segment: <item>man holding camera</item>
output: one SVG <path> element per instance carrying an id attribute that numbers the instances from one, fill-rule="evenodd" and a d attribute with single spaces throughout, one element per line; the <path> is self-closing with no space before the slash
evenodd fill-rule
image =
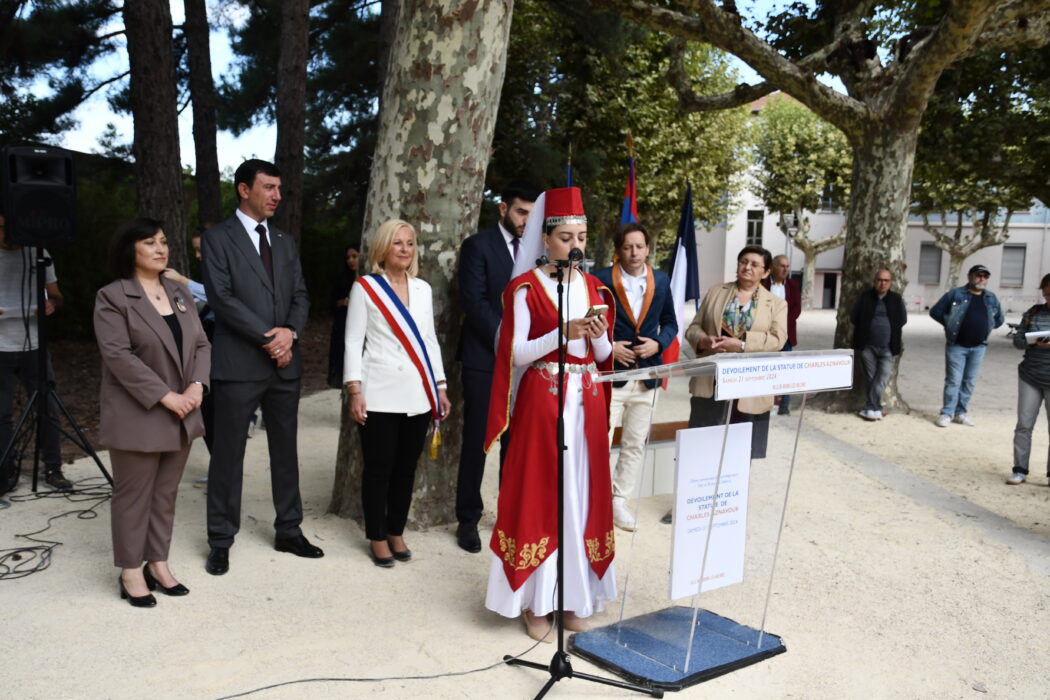
<path id="1" fill-rule="evenodd" d="M 42 387 L 40 383 L 36 288 L 36 249 L 8 243 L 5 237 L 5 217 L 0 212 L 0 456 L 7 450 L 13 439 L 12 415 L 15 380 L 20 380 L 28 393 Z M 62 473 L 58 408 L 54 401 L 49 399 L 43 438 L 44 481 L 58 491 L 70 491 L 73 485 Z M 49 265 L 46 269 L 44 309 L 47 316 L 60 308 L 63 300 L 53 268 Z M 8 464 L 0 464 L 0 494 L 16 486 L 19 472 L 13 450 L 8 455 Z M 48 383 L 55 381 L 49 356 L 46 361 Z"/>

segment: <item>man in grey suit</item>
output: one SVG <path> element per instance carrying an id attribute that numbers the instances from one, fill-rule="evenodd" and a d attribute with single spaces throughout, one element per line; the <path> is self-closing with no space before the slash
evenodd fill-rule
<path id="1" fill-rule="evenodd" d="M 207 296 L 215 317 L 211 375 L 215 428 L 208 479 L 207 522 L 210 550 L 205 567 L 209 574 L 222 575 L 229 569 L 229 550 L 239 529 L 244 454 L 249 417 L 260 404 L 267 431 L 273 501 L 275 508 L 275 549 L 310 558 L 323 557 L 322 550 L 308 542 L 300 528 L 303 513 L 299 487 L 297 445 L 297 417 L 302 366 L 297 340 L 306 322 L 309 302 L 294 239 L 266 223 L 280 202 L 280 173 L 272 163 L 254 159 L 243 162 L 234 175 L 240 205 L 233 216 L 208 230 L 202 244 L 202 269 Z"/>

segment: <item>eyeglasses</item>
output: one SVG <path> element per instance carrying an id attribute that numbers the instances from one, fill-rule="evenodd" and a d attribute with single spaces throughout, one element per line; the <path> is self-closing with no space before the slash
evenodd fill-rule
<path id="1" fill-rule="evenodd" d="M 744 260 L 738 260 L 738 267 L 750 268 L 755 269 L 765 269 L 765 265 L 761 262 Z"/>

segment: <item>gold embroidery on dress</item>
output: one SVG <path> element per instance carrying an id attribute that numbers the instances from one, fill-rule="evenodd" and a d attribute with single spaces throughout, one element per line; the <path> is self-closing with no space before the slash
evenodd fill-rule
<path id="1" fill-rule="evenodd" d="M 518 551 L 515 539 L 509 537 L 501 530 L 497 530 L 500 551 L 502 555 L 502 559 L 516 570 L 522 570 L 537 567 L 546 556 L 549 537 L 544 537 L 537 543 L 524 543 Z"/>
<path id="2" fill-rule="evenodd" d="M 598 538 L 585 538 L 585 545 L 587 549 L 588 560 L 593 563 L 596 563 L 612 557 L 615 550 L 615 536 L 612 529 L 605 534 L 605 549 L 604 554 L 600 552 L 601 546 Z"/>
<path id="3" fill-rule="evenodd" d="M 499 547 L 502 554 L 502 557 L 505 562 L 512 565 L 514 564 L 515 550 L 515 540 L 512 538 L 508 538 L 502 530 L 496 530 L 499 538 Z"/>

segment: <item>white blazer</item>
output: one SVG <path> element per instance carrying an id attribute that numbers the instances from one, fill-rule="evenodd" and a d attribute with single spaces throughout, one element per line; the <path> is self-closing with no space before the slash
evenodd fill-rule
<path id="1" fill-rule="evenodd" d="M 418 371 L 382 313 L 360 284 L 355 283 L 350 294 L 345 335 L 344 382 L 360 381 L 368 411 L 414 415 L 429 412 L 431 408 Z M 445 381 L 443 364 L 435 330 L 431 286 L 420 278 L 410 278 L 408 309 L 421 334 L 430 359 L 437 382 Z"/>

